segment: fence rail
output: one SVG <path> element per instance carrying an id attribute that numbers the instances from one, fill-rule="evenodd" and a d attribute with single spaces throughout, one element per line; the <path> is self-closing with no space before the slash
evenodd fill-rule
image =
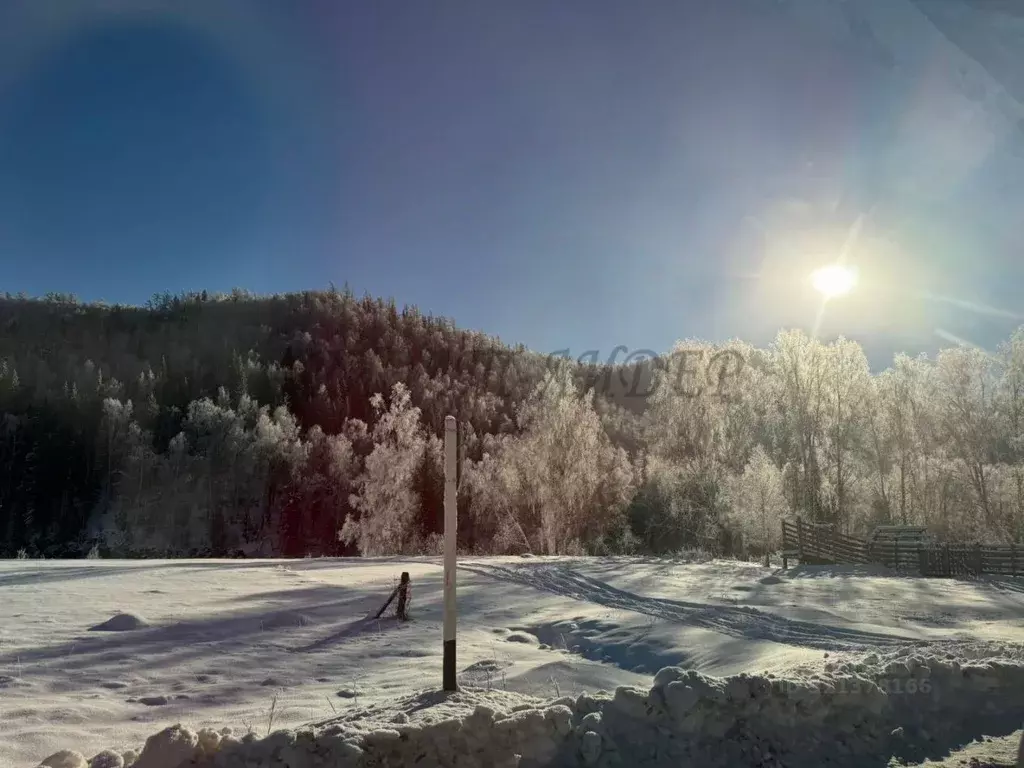
<path id="1" fill-rule="evenodd" d="M 837 532 L 822 526 L 809 524 L 798 518 L 794 521 L 788 520 L 782 522 L 784 566 L 789 558 L 797 558 L 801 563 L 878 564 L 897 569 L 917 571 L 923 576 L 944 577 L 975 577 L 987 574 L 1013 576 L 1024 575 L 1024 546 L 1013 544 L 989 544 L 957 545 L 924 543 L 918 539 L 869 541 Z"/>

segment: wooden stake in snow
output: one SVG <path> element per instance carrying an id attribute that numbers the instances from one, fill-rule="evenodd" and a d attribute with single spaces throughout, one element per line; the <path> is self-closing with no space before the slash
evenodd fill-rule
<path id="1" fill-rule="evenodd" d="M 403 621 L 408 620 L 407 607 L 410 589 L 410 578 L 408 572 L 402 572 L 398 592 L 398 602 L 396 610 L 396 614 L 399 619 Z"/>
<path id="2" fill-rule="evenodd" d="M 374 617 L 376 619 L 380 618 L 397 595 L 398 601 L 396 614 L 399 619 L 404 621 L 408 618 L 406 610 L 409 589 L 410 587 L 410 578 L 408 572 L 402 572 L 400 582 L 395 588 L 385 603 Z"/>
<path id="3" fill-rule="evenodd" d="M 456 564 L 457 520 L 457 426 L 455 416 L 447 415 L 445 421 L 444 447 L 445 451 L 444 530 L 444 609 L 443 632 L 443 691 L 457 691 L 456 672 Z"/>

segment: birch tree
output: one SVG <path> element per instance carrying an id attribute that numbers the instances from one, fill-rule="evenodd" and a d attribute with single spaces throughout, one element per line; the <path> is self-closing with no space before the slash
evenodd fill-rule
<path id="1" fill-rule="evenodd" d="M 744 538 L 745 543 L 763 554 L 777 550 L 781 533 L 781 522 L 787 511 L 782 472 L 762 447 L 758 446 L 741 474 L 735 477 L 731 484 L 730 498 L 733 518 Z"/>
<path id="2" fill-rule="evenodd" d="M 352 505 L 359 515 L 346 521 L 341 531 L 341 540 L 357 546 L 363 555 L 412 553 L 418 540 L 415 534 L 419 500 L 414 484 L 415 474 L 427 444 L 420 423 L 420 410 L 412 405 L 409 391 L 403 383 L 397 383 L 392 387 L 390 404 L 386 405 L 382 395 L 376 394 L 371 401 L 377 420 L 372 432 L 374 444 L 373 450 L 366 459 L 363 471 L 355 480 L 356 491 L 351 496 Z"/>

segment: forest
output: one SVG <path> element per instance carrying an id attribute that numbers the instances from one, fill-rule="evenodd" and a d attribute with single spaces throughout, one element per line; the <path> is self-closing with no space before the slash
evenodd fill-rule
<path id="1" fill-rule="evenodd" d="M 778 549 L 782 519 L 799 515 L 858 535 L 885 523 L 922 524 L 951 543 L 1024 541 L 1024 330 L 991 351 L 953 346 L 932 357 L 897 356 L 887 370 L 873 374 L 860 344 L 848 339 L 817 340 L 798 330 L 784 330 L 763 350 L 736 340 L 721 344 L 683 339 L 671 353 L 637 365 L 611 365 L 540 354 L 395 303 L 334 290 L 259 297 L 248 293 L 157 295 L 143 307 L 81 302 L 69 295 L 0 297 L 0 556 L 45 557 L 309 556 L 439 553 L 443 520 L 442 430 L 445 414 L 459 419 L 459 549 L 468 553 L 600 554 L 671 553 L 694 548 L 724 554 L 758 555 Z"/>

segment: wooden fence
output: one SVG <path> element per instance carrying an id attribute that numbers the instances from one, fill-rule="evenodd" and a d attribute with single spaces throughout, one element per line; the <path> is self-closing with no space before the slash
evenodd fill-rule
<path id="1" fill-rule="evenodd" d="M 1003 545 L 983 544 L 966 545 L 928 544 L 917 541 L 886 540 L 872 542 L 843 534 L 822 526 L 809 524 L 799 519 L 782 521 L 784 568 L 791 557 L 803 563 L 818 564 L 824 563 L 857 564 L 878 563 L 891 568 L 915 571 L 924 576 L 945 577 L 974 577 L 987 574 L 1013 576 L 1024 575 L 1024 546 L 1012 544 Z"/>

